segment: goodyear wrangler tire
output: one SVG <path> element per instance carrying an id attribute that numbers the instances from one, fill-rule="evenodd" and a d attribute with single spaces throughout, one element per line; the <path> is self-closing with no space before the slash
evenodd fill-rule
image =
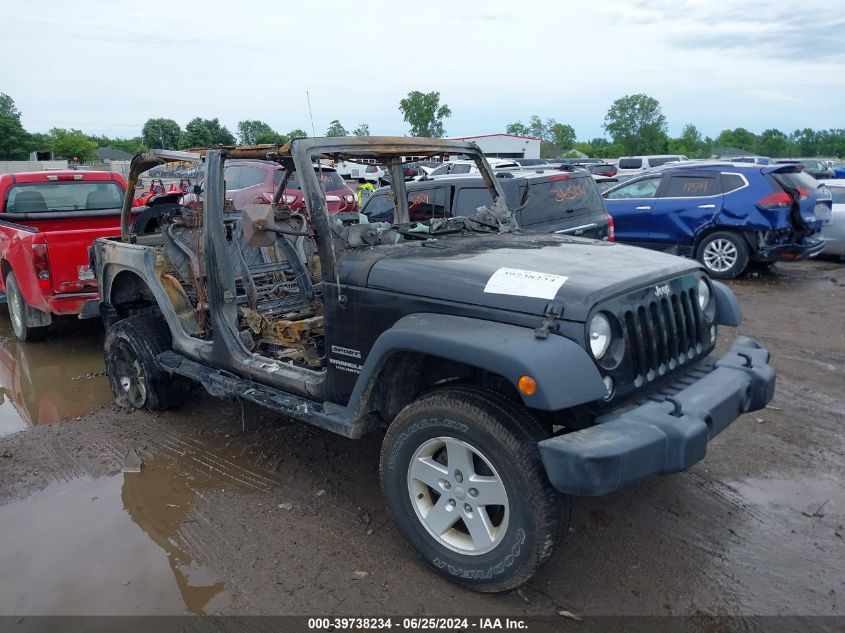
<path id="1" fill-rule="evenodd" d="M 569 522 L 569 501 L 552 489 L 541 463 L 537 442 L 547 436 L 538 422 L 518 404 L 495 394 L 471 387 L 451 387 L 427 393 L 405 407 L 389 427 L 383 443 L 380 466 L 381 482 L 388 509 L 401 534 L 427 564 L 447 579 L 477 591 L 494 592 L 512 589 L 527 581 L 553 552 L 560 534 Z"/>
<path id="2" fill-rule="evenodd" d="M 187 392 L 188 382 L 183 378 L 170 375 L 160 369 L 155 359 L 158 354 L 171 349 L 171 335 L 161 317 L 148 314 L 141 314 L 124 319 L 116 323 L 107 330 L 104 346 L 106 372 L 119 404 L 137 409 L 154 410 L 166 410 L 183 403 Z"/>

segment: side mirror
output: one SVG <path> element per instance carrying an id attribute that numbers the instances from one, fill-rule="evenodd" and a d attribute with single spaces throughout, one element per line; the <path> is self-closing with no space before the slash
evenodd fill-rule
<path id="1" fill-rule="evenodd" d="M 202 185 L 200 184 L 194 184 L 192 188 L 192 193 L 196 195 L 200 195 L 202 192 Z"/>

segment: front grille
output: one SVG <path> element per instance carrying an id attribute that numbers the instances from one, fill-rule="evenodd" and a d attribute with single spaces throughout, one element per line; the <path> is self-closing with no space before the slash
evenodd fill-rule
<path id="1" fill-rule="evenodd" d="M 705 334 L 695 289 L 688 289 L 632 307 L 625 311 L 623 319 L 630 358 L 631 377 L 635 385 L 639 386 L 660 376 L 691 360 L 701 352 Z"/>

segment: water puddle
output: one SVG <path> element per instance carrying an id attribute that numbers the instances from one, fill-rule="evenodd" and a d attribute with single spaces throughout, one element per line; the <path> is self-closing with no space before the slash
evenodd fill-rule
<path id="1" fill-rule="evenodd" d="M 72 323 L 68 326 L 61 324 L 43 342 L 21 343 L 14 337 L 4 306 L 0 305 L 0 419 L 0 436 L 20 431 L 32 425 L 49 424 L 87 414 L 112 400 L 111 388 L 103 372 L 102 330 L 97 323 Z"/>
<path id="2" fill-rule="evenodd" d="M 214 525 L 196 507 L 210 491 L 240 487 L 235 482 L 203 467 L 198 450 L 172 450 L 144 460 L 141 470 L 98 479 L 82 478 L 55 484 L 22 500 L 0 506 L 0 532 L 4 540 L 0 553 L 0 614 L 30 615 L 43 614 L 77 615 L 218 613 L 232 602 L 232 594 L 203 559 L 213 557 L 206 544 Z"/>
<path id="3" fill-rule="evenodd" d="M 839 480 L 820 478 L 774 479 L 762 478 L 751 478 L 730 483 L 744 498 L 754 505 L 765 507 L 771 510 L 784 510 L 795 515 L 814 518 L 845 514 L 845 489 Z"/>

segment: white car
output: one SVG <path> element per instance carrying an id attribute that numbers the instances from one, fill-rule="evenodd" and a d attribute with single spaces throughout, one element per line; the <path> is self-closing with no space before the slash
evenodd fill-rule
<path id="1" fill-rule="evenodd" d="M 474 162 L 470 160 L 455 160 L 446 162 L 433 170 L 428 176 L 433 177 L 441 176 L 480 173 Z M 489 158 L 487 160 L 493 170 L 514 168 L 519 170 L 522 166 L 517 162 L 511 159 Z"/>
<path id="2" fill-rule="evenodd" d="M 768 157 L 760 156 L 736 156 L 725 158 L 733 163 L 750 163 L 754 164 L 767 165 L 772 164 L 772 160 Z"/>
<path id="3" fill-rule="evenodd" d="M 830 223 L 822 227 L 822 234 L 825 238 L 825 247 L 822 254 L 845 257 L 845 179 L 828 179 L 823 182 L 832 195 L 832 217 Z"/>
<path id="4" fill-rule="evenodd" d="M 345 179 L 354 180 L 361 182 L 367 182 L 378 183 L 385 178 L 387 171 L 384 167 L 374 164 L 366 164 L 357 162 L 345 161 L 337 161 L 335 168 L 338 173 Z"/>
<path id="5" fill-rule="evenodd" d="M 648 155 L 620 157 L 617 166 L 617 175 L 631 174 L 636 173 L 652 168 L 661 166 L 669 163 L 689 160 L 687 156 L 681 155 L 670 155 Z"/>

